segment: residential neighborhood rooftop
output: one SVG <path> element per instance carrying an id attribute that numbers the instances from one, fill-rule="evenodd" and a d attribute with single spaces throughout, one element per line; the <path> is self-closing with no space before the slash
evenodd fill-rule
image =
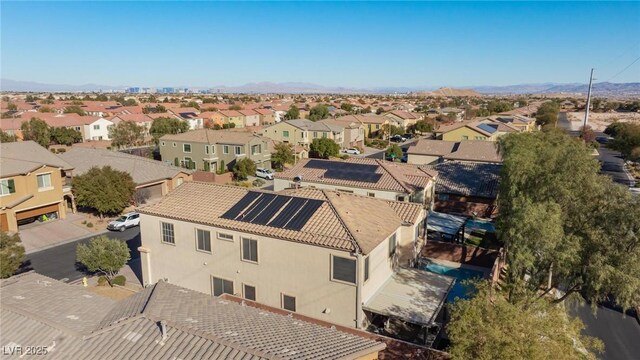
<path id="1" fill-rule="evenodd" d="M 66 170 L 70 170 L 75 167 L 64 160 L 33 141 L 23 141 L 19 142 L 0 143 L 0 176 L 5 177 L 14 175 L 25 174 L 46 165 Z"/>
<path id="2" fill-rule="evenodd" d="M 246 144 L 251 138 L 256 137 L 260 138 L 262 136 L 246 131 L 213 130 L 211 129 L 197 129 L 178 134 L 170 134 L 162 136 L 159 140 L 170 141 L 190 142 L 208 144 L 216 143 L 233 144 Z"/>

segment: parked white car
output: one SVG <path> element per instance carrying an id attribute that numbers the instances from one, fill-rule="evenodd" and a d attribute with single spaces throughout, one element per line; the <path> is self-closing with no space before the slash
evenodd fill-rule
<path id="1" fill-rule="evenodd" d="M 273 173 L 271 170 L 263 168 L 258 168 L 257 167 L 255 176 L 261 178 L 263 178 L 269 180 L 273 180 Z"/>
<path id="2" fill-rule="evenodd" d="M 349 148 L 344 150 L 344 153 L 349 154 L 355 155 L 359 155 L 360 153 L 360 151 L 358 149 L 354 148 Z"/>
<path id="3" fill-rule="evenodd" d="M 140 217 L 139 213 L 135 212 L 131 212 L 126 214 L 111 222 L 107 225 L 107 229 L 117 231 L 124 231 L 128 228 L 139 226 L 140 221 Z"/>

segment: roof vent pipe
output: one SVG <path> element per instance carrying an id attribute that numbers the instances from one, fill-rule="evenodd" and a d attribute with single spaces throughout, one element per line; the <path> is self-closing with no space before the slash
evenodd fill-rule
<path id="1" fill-rule="evenodd" d="M 166 340 L 168 336 L 167 331 L 167 324 L 165 320 L 161 320 L 160 323 L 161 332 L 162 336 L 162 342 L 164 343 Z"/>

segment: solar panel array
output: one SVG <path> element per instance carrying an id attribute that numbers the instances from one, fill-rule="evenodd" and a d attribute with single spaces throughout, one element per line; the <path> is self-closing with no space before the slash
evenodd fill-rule
<path id="1" fill-rule="evenodd" d="M 262 225 L 299 231 L 305 226 L 307 222 L 321 206 L 323 202 L 322 200 L 308 199 L 275 194 L 250 191 L 232 207 L 220 217 L 227 219 Z"/>
<path id="2" fill-rule="evenodd" d="M 497 131 L 497 128 L 494 127 L 489 124 L 481 123 L 483 124 L 479 124 L 478 127 L 479 128 L 492 134 Z"/>
<path id="3" fill-rule="evenodd" d="M 311 159 L 305 164 L 305 168 L 322 169 L 326 170 L 323 177 L 334 179 L 354 181 L 360 181 L 374 183 L 378 182 L 382 176 L 382 174 L 376 172 L 379 166 L 375 165 L 352 163 L 315 160 Z"/>

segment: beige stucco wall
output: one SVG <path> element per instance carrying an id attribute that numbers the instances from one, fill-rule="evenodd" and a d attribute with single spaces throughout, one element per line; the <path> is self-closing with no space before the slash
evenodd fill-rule
<path id="1" fill-rule="evenodd" d="M 172 283 L 205 293 L 212 294 L 211 276 L 214 276 L 234 281 L 234 293 L 242 297 L 242 283 L 256 287 L 257 302 L 281 309 L 281 293 L 296 297 L 297 313 L 346 326 L 354 327 L 356 316 L 356 286 L 331 280 L 331 255 L 350 257 L 349 253 L 331 249 L 253 235 L 243 235 L 240 231 L 222 230 L 222 232 L 235 235 L 233 242 L 218 239 L 216 235 L 218 229 L 208 226 L 203 226 L 181 221 L 163 220 L 159 217 L 141 214 L 141 228 L 142 246 L 149 252 L 142 252 L 143 283 L 149 284 L 165 278 Z M 258 241 L 258 264 L 241 260 L 241 235 Z M 195 228 L 211 231 L 212 254 L 204 253 L 196 250 Z M 161 243 L 161 221 L 174 223 L 175 245 Z M 322 313 L 326 308 L 331 310 L 327 313 Z"/>
<path id="2" fill-rule="evenodd" d="M 434 164 L 440 162 L 441 157 L 439 156 L 426 155 L 410 154 L 409 152 L 407 160 L 408 165 L 409 164 L 416 164 L 420 165 L 427 164 Z"/>
<path id="3" fill-rule="evenodd" d="M 448 132 L 442 135 L 442 140 L 449 141 L 475 140 L 487 140 L 492 141 L 496 139 L 486 136 L 468 127 L 465 126 Z M 465 140 L 465 136 L 467 137 Z"/>
<path id="4" fill-rule="evenodd" d="M 273 140 L 281 142 L 286 142 L 294 144 L 308 144 L 311 140 L 307 132 L 300 129 L 285 122 L 281 122 L 274 125 L 268 127 L 263 130 L 263 135 Z M 289 136 L 287 137 L 283 136 L 283 131 L 289 131 Z"/>
<path id="5" fill-rule="evenodd" d="M 10 209 L 2 210 L 2 213 L 6 213 L 10 231 L 17 231 L 17 226 L 14 213 L 39 207 L 59 203 L 58 210 L 60 218 L 66 218 L 66 213 L 63 204 L 62 178 L 60 169 L 48 166 L 45 166 L 34 171 L 27 175 L 21 176 L 6 177 L 1 179 L 13 179 L 14 181 L 16 192 L 11 194 L 0 197 L 0 206 L 3 207 L 29 195 L 33 195 L 33 197 Z M 37 183 L 37 175 L 46 173 L 51 173 L 51 188 L 39 191 Z"/>

